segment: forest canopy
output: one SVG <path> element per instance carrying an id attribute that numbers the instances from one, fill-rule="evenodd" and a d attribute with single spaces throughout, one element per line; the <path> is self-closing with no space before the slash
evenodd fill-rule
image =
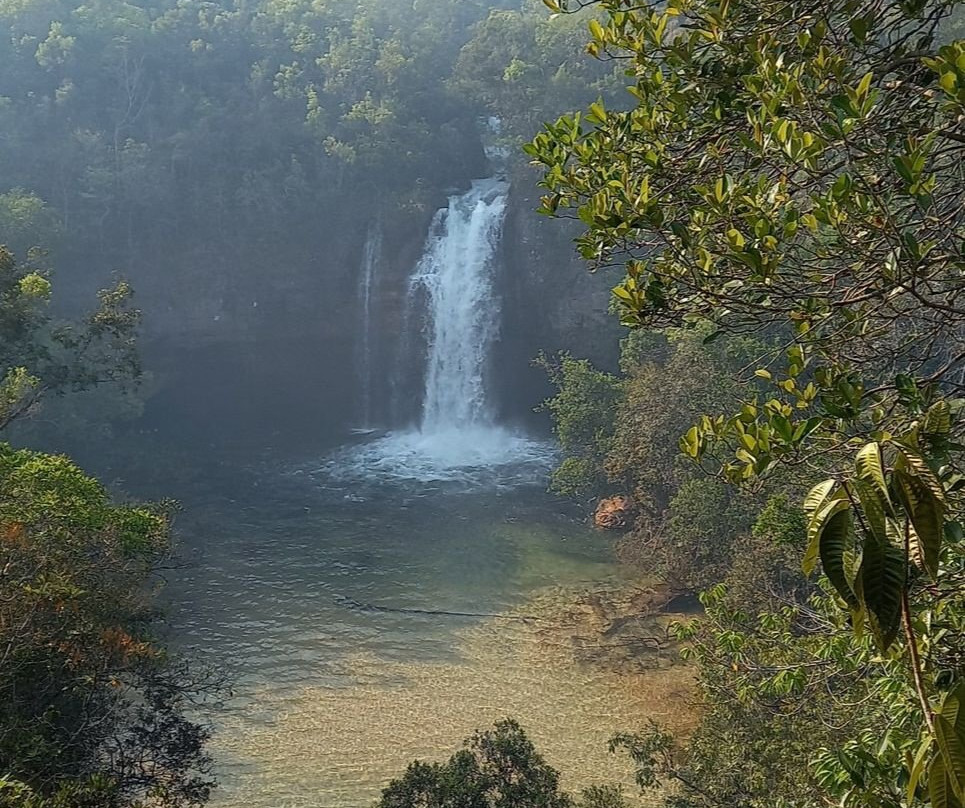
<path id="1" fill-rule="evenodd" d="M 0 4 L 0 109 L 2 193 L 25 188 L 46 202 L 61 235 L 114 252 L 126 238 L 144 247 L 171 237 L 217 233 L 225 242 L 244 237 L 253 223 L 263 230 L 295 224 L 346 204 L 360 211 L 376 197 L 389 195 L 424 204 L 427 195 L 466 181 L 466 160 L 482 166 L 479 119 L 493 114 L 505 119 L 510 131 L 528 134 L 539 120 L 594 96 L 597 82 L 610 71 L 582 59 L 584 20 L 548 20 L 529 3 L 438 0 L 223 3 L 108 2 L 90 5 L 35 0 Z M 37 243 L 51 244 L 53 230 L 36 234 Z"/>

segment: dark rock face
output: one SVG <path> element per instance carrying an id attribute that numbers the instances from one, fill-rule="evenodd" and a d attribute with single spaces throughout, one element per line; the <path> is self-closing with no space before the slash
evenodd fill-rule
<path id="1" fill-rule="evenodd" d="M 591 273 L 586 262 L 577 254 L 573 241 L 583 228 L 581 224 L 563 220 L 554 220 L 536 213 L 540 200 L 534 171 L 526 170 L 514 181 L 503 244 L 506 258 L 506 283 L 509 296 L 515 303 L 507 319 L 507 327 L 526 328 L 547 352 L 568 351 L 587 358 L 601 366 L 612 367 L 616 360 L 615 343 L 622 331 L 608 311 L 611 287 L 621 278 L 606 271 Z"/>
<path id="2" fill-rule="evenodd" d="M 144 355 L 152 379 L 145 417 L 147 427 L 165 431 L 177 423 L 184 438 L 275 445 L 290 438 L 299 446 L 309 434 L 324 446 L 339 442 L 357 421 L 360 396 L 357 367 L 361 306 L 359 287 L 363 248 L 374 216 L 382 226 L 381 260 L 370 304 L 373 423 L 389 429 L 417 422 L 421 406 L 425 336 L 419 302 L 410 300 L 409 278 L 421 255 L 432 216 L 446 201 L 441 191 L 434 204 L 395 210 L 370 197 L 312 221 L 295 222 L 282 233 L 253 234 L 242 243 L 176 248 L 129 261 L 126 273 L 135 285 L 138 305 L 144 310 Z M 489 381 L 501 420 L 546 428 L 531 410 L 552 392 L 542 371 L 531 363 L 540 352 L 570 351 L 611 369 L 615 364 L 619 327 L 606 311 L 613 279 L 589 273 L 572 245 L 574 230 L 534 213 L 539 203 L 534 173 L 528 170 L 513 181 L 501 242 L 497 282 L 503 318 L 492 356 Z"/>
<path id="3" fill-rule="evenodd" d="M 617 282 L 601 273 L 591 273 L 586 262 L 577 255 L 573 241 L 580 230 L 570 222 L 550 219 L 535 212 L 540 204 L 535 172 L 525 166 L 514 176 L 502 243 L 502 270 L 500 288 L 504 302 L 501 338 L 494 352 L 494 363 L 499 369 L 495 384 L 505 417 L 514 418 L 538 404 L 553 392 L 543 371 L 533 366 L 533 359 L 542 352 L 550 355 L 565 352 L 588 358 L 602 368 L 616 369 L 620 326 L 608 312 L 610 288 Z"/>
<path id="4" fill-rule="evenodd" d="M 144 312 L 143 352 L 152 380 L 145 418 L 146 426 L 165 432 L 173 423 L 198 433 L 184 435 L 192 441 L 200 437 L 216 442 L 250 441 L 259 445 L 275 445 L 289 438 L 296 444 L 313 435 L 323 447 L 338 442 L 357 415 L 357 344 L 360 325 L 359 272 L 373 206 L 361 205 L 334 219 L 319 223 L 316 229 L 294 228 L 282 235 L 269 234 L 260 246 L 257 237 L 248 252 L 210 262 L 188 251 L 174 257 L 175 266 L 164 273 L 146 263 L 130 268 L 139 306 Z M 402 217 L 383 213 L 385 246 L 370 316 L 377 333 L 372 341 L 378 371 L 373 391 L 382 420 L 388 420 L 399 336 L 402 332 L 409 275 L 420 254 L 432 211 L 409 211 Z"/>

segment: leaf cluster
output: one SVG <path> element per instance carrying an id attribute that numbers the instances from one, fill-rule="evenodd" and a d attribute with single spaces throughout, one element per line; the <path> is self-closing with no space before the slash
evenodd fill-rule
<path id="1" fill-rule="evenodd" d="M 48 273 L 31 262 L 19 262 L 7 248 L 0 244 L 0 430 L 35 406 L 44 393 L 58 394 L 89 389 L 108 383 L 123 383 L 137 379 L 141 372 L 136 347 L 136 335 L 141 313 L 131 305 L 132 289 L 123 281 L 98 293 L 99 307 L 82 321 L 57 323 L 47 309 L 53 290 Z"/>
<path id="2" fill-rule="evenodd" d="M 412 762 L 401 778 L 394 780 L 383 791 L 378 808 L 410 808 L 417 805 L 426 808 L 446 808 L 451 805 L 467 808 L 627 808 L 619 789 L 608 787 L 598 787 L 588 790 L 578 802 L 559 789 L 559 773 L 546 763 L 517 722 L 511 719 L 496 721 L 493 729 L 477 732 L 445 763 Z"/>

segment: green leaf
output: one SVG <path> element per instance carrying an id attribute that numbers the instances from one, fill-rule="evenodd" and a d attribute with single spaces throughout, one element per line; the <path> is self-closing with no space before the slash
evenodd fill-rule
<path id="1" fill-rule="evenodd" d="M 818 549 L 824 571 L 830 581 L 840 596 L 852 608 L 857 608 L 860 604 L 848 575 L 849 560 L 855 553 L 855 542 L 852 515 L 848 500 L 837 500 L 816 515 L 816 519 L 821 519 L 817 534 Z M 822 518 L 823 513 L 828 513 L 828 517 Z"/>
<path id="2" fill-rule="evenodd" d="M 909 520 L 914 529 L 908 536 L 913 560 L 934 580 L 938 574 L 938 568 L 944 530 L 945 507 L 943 502 L 936 498 L 930 487 L 912 472 L 902 469 L 896 469 L 893 475 L 896 485 L 893 487 Z"/>
<path id="3" fill-rule="evenodd" d="M 924 739 L 920 744 L 912 764 L 909 768 L 909 781 L 907 785 L 907 801 L 912 804 L 916 799 L 918 784 L 925 769 L 925 765 L 928 755 L 932 748 L 933 743 L 930 735 L 926 735 Z"/>
<path id="4" fill-rule="evenodd" d="M 954 689 L 945 694 L 939 710 L 940 714 L 955 727 L 959 733 L 965 735 L 965 712 L 962 708 L 965 703 L 965 679 L 959 681 Z"/>
<path id="5" fill-rule="evenodd" d="M 863 42 L 867 35 L 869 24 L 867 16 L 859 16 L 861 17 L 856 17 L 849 21 L 849 27 L 855 39 L 859 42 Z"/>
<path id="6" fill-rule="evenodd" d="M 900 623 L 901 599 L 905 584 L 906 560 L 904 552 L 889 541 L 881 541 L 870 535 L 862 544 L 862 556 L 859 571 L 861 601 L 871 617 L 872 630 L 879 648 L 883 651 L 890 647 L 897 635 Z"/>
<path id="7" fill-rule="evenodd" d="M 604 106 L 601 102 L 595 102 L 590 105 L 590 111 L 595 118 L 600 123 L 605 123 L 607 120 L 607 113 Z"/>
<path id="8" fill-rule="evenodd" d="M 956 798 L 946 771 L 943 758 L 940 753 L 936 753 L 931 762 L 929 769 L 928 790 L 932 808 L 960 808 L 960 803 Z"/>
<path id="9" fill-rule="evenodd" d="M 877 488 L 863 479 L 856 479 L 851 483 L 859 501 L 864 519 L 864 524 L 873 534 L 876 539 L 882 542 L 887 541 L 888 532 L 886 528 L 886 521 L 887 517 L 886 506 L 878 492 Z"/>
<path id="10" fill-rule="evenodd" d="M 824 419 L 820 417 L 812 417 L 806 421 L 798 424 L 794 431 L 793 440 L 796 444 L 802 441 L 819 427 L 822 425 Z"/>
<path id="11" fill-rule="evenodd" d="M 928 769 L 928 797 L 931 801 L 931 808 L 960 808 L 947 773 L 945 769 L 945 763 L 940 752 L 935 754 Z"/>
<path id="12" fill-rule="evenodd" d="M 927 435 L 947 435 L 951 430 L 951 409 L 948 400 L 942 400 L 937 402 L 929 408 L 921 425 L 921 432 Z"/>
<path id="13" fill-rule="evenodd" d="M 928 465 L 923 456 L 905 446 L 899 446 L 900 460 L 895 467 L 907 471 L 925 484 L 939 502 L 945 505 L 945 500 L 944 488 L 938 478 Z"/>
<path id="14" fill-rule="evenodd" d="M 805 498 L 803 503 L 803 507 L 808 517 L 811 519 L 823 503 L 824 504 L 836 483 L 835 479 L 828 479 L 814 486 L 809 492 Z"/>
<path id="15" fill-rule="evenodd" d="M 892 514 L 892 510 L 885 475 L 880 443 L 872 442 L 865 445 L 857 454 L 855 460 L 856 470 L 859 478 L 873 485 L 881 498 L 886 511 Z"/>
<path id="16" fill-rule="evenodd" d="M 698 429 L 696 426 L 692 426 L 680 440 L 680 448 L 686 455 L 697 460 L 700 454 L 700 445 Z"/>
<path id="17" fill-rule="evenodd" d="M 945 766 L 945 773 L 953 795 L 959 800 L 965 799 L 965 740 L 960 732 L 956 731 L 956 727 L 942 714 L 936 714 L 934 718 L 936 743 Z"/>

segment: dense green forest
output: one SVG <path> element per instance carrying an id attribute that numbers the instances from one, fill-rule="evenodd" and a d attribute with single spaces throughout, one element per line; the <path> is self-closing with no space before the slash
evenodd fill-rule
<path id="1" fill-rule="evenodd" d="M 496 114 L 510 143 L 533 131 L 539 121 L 594 96 L 608 71 L 582 58 L 585 22 L 566 19 L 551 22 L 529 4 L 422 0 L 415 2 L 362 2 L 224 4 L 202 3 L 5 3 L 0 12 L 3 73 L 0 82 L 3 147 L 1 167 L 5 239 L 13 250 L 64 243 L 68 254 L 95 256 L 109 266 L 129 267 L 154 252 L 198 250 L 210 263 L 231 262 L 253 247 L 269 265 L 273 249 L 280 249 L 284 234 L 319 221 L 338 221 L 339 211 L 370 218 L 378 207 L 436 205 L 440 192 L 484 170 L 479 119 Z M 253 244 L 252 227 L 262 234 Z"/>
<path id="2" fill-rule="evenodd" d="M 556 390 L 546 402 L 562 454 L 550 486 L 587 507 L 620 496 L 629 512 L 616 551 L 628 568 L 700 597 L 703 613 L 675 626 L 673 639 L 696 675 L 697 729 L 678 738 L 657 723 L 614 735 L 610 748 L 634 767 L 639 793 L 596 787 L 574 798 L 512 719 L 480 731 L 445 763 L 414 763 L 382 792 L 382 807 L 617 808 L 653 801 L 675 808 L 815 806 L 963 808 L 965 797 L 965 539 L 962 526 L 965 327 L 965 57 L 960 4 L 944 0 L 688 1 L 648 6 L 621 0 L 543 0 L 543 5 L 454 0 L 130 4 L 0 0 L 0 258 L 0 438 L 53 399 L 132 388 L 141 375 L 132 287 L 103 270 L 117 269 L 203 307 L 225 288 L 275 289 L 298 282 L 293 255 L 322 255 L 341 228 L 359 242 L 374 217 L 422 228 L 447 191 L 485 173 L 485 147 L 504 147 L 514 177 L 534 162 L 543 177 L 542 214 L 581 223 L 577 250 L 594 270 L 621 272 L 611 308 L 625 327 L 618 367 L 604 368 L 567 353 L 539 358 Z M 191 711 L 222 691 L 221 677 L 165 649 L 155 602 L 159 576 L 171 553 L 171 505 L 115 504 L 106 489 L 66 458 L 0 443 L 0 805 L 22 808 L 120 808 L 203 805 L 214 787 L 206 728 Z"/>
<path id="3" fill-rule="evenodd" d="M 416 259 L 432 215 L 449 193 L 488 173 L 485 147 L 507 147 L 520 195 L 537 180 L 517 147 L 544 120 L 617 89 L 614 67 L 584 59 L 585 19 L 549 18 L 530 2 L 337 2 L 296 4 L 10 3 L 0 8 L 0 225 L 8 248 L 22 261 L 32 246 L 47 251 L 34 262 L 58 273 L 54 310 L 74 315 L 85 311 L 94 291 L 123 277 L 136 291 L 142 311 L 143 348 L 157 358 L 141 398 L 159 389 L 184 403 L 188 421 L 199 401 L 217 401 L 208 419 L 288 383 L 303 356 L 272 343 L 323 340 L 344 346 L 329 358 L 350 357 L 356 317 L 356 271 L 369 228 L 378 221 L 386 239 L 384 331 L 390 334 L 400 316 L 406 274 Z M 250 385 L 235 385 L 239 369 L 224 369 L 217 385 L 194 367 L 201 352 L 212 346 L 214 366 L 230 361 L 243 343 L 261 365 Z M 320 375 L 299 393 L 308 403 L 297 413 L 306 420 L 317 407 L 345 408 L 325 398 Z M 86 407 L 88 413 L 137 414 L 138 399 Z M 352 366 L 344 361 L 329 372 L 350 375 Z M 278 398 L 273 409 L 299 408 Z M 533 205 L 519 201 L 527 217 Z M 488 118 L 499 118 L 497 134 Z"/>

